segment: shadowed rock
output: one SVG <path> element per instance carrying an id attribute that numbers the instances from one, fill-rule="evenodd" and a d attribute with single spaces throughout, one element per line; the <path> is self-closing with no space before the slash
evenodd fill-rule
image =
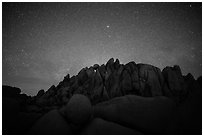
<path id="1" fill-rule="evenodd" d="M 140 90 L 142 91 L 140 91 L 142 95 L 147 96 L 162 96 L 162 88 L 159 80 L 160 80 L 158 76 L 159 76 L 157 69 L 157 68 L 150 65 L 139 64 L 137 65 L 139 68 L 139 73 L 140 81 L 140 85 L 142 85 L 143 89 L 141 88 Z M 144 89 L 147 84 L 150 88 L 150 92 L 146 92 Z M 159 71 L 161 74 L 160 70 Z"/>
<path id="2" fill-rule="evenodd" d="M 131 92 L 132 90 L 132 86 L 131 77 L 128 71 L 126 70 L 124 70 L 122 74 L 122 79 L 121 77 L 122 81 L 121 80 L 122 91 L 123 95 L 125 95 Z"/>
<path id="3" fill-rule="evenodd" d="M 17 97 L 21 92 L 21 90 L 19 88 L 7 86 L 2 86 L 2 96 L 5 97 Z"/>
<path id="4" fill-rule="evenodd" d="M 87 127 L 86 127 L 82 130 L 80 134 L 85 135 L 141 135 L 142 133 L 138 131 L 122 126 L 116 123 L 110 122 L 111 121 L 106 121 L 102 119 L 98 118 L 96 118 L 88 124 Z"/>
<path id="5" fill-rule="evenodd" d="M 133 95 L 125 95 L 127 96 L 119 97 L 115 98 L 109 101 L 104 102 L 100 103 L 95 106 L 94 107 L 94 113 L 95 117 L 99 117 L 109 121 L 115 122 L 125 126 L 131 127 L 132 128 L 143 132 L 146 133 L 162 134 L 165 128 L 166 129 L 167 127 L 169 122 L 170 122 L 176 106 L 174 102 L 171 100 L 165 97 L 155 97 L 153 98 L 141 97 Z"/>
<path id="6" fill-rule="evenodd" d="M 173 95 L 174 99 L 178 102 L 180 102 L 185 99 L 188 93 L 187 92 L 186 85 L 183 77 L 179 66 L 176 66 L 172 67 L 167 67 L 163 69 L 162 73 L 167 84 L 169 91 Z"/>
<path id="7" fill-rule="evenodd" d="M 95 69 L 93 70 L 97 70 L 99 67 L 99 65 L 98 64 L 94 64 L 93 68 Z"/>
<path id="8" fill-rule="evenodd" d="M 120 64 L 120 60 L 111 58 L 106 64 L 100 65 L 96 64 L 90 67 L 82 68 L 77 75 L 70 77 L 68 73 L 64 78 L 56 87 L 53 84 L 47 91 L 41 90 L 35 96 L 31 97 L 21 93 L 21 89 L 7 86 L 2 86 L 2 93 L 3 97 L 2 101 L 3 121 L 3 134 L 26 134 L 31 127 L 30 133 L 35 134 L 122 134 L 140 134 L 141 132 L 145 134 L 201 134 L 202 120 L 202 77 L 199 77 L 196 81 L 190 73 L 183 77 L 180 67 L 176 65 L 172 67 L 167 67 L 162 70 L 154 66 L 147 64 L 137 64 L 133 61 L 126 64 Z"/>
<path id="9" fill-rule="evenodd" d="M 70 134 L 72 133 L 70 127 L 66 121 L 60 114 L 57 110 L 52 110 L 46 114 L 35 123 L 29 131 L 29 134 L 38 135 L 65 135 Z"/>
<path id="10" fill-rule="evenodd" d="M 41 90 L 37 93 L 37 97 L 42 97 L 40 96 L 44 95 L 45 91 L 43 89 Z"/>
<path id="11" fill-rule="evenodd" d="M 92 115 L 92 106 L 89 100 L 86 96 L 78 94 L 73 95 L 72 97 L 66 106 L 63 107 L 60 112 L 61 112 L 64 117 L 65 117 L 68 122 L 73 124 L 76 125 L 80 126 L 82 125 L 90 119 Z"/>

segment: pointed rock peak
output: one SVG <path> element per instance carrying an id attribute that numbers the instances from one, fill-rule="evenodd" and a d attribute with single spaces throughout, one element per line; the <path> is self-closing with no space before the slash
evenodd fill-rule
<path id="1" fill-rule="evenodd" d="M 63 82 L 64 81 L 69 81 L 70 77 L 70 75 L 68 73 L 64 78 Z"/>
<path id="2" fill-rule="evenodd" d="M 114 59 L 112 58 L 110 59 L 109 59 L 106 65 L 111 64 L 115 63 L 114 62 Z"/>
<path id="3" fill-rule="evenodd" d="M 174 65 L 173 69 L 177 72 L 177 74 L 183 75 L 182 74 L 182 73 L 179 65 Z"/>
<path id="4" fill-rule="evenodd" d="M 174 65 L 173 69 L 181 71 L 180 66 L 178 65 Z"/>
<path id="5" fill-rule="evenodd" d="M 120 63 L 119 59 L 116 59 L 115 63 L 120 64 Z"/>
<path id="6" fill-rule="evenodd" d="M 185 79 L 191 80 L 195 80 L 192 74 L 190 73 L 188 73 L 185 77 L 187 78 Z"/>
<path id="7" fill-rule="evenodd" d="M 120 63 L 118 59 L 117 58 L 114 64 L 116 70 L 117 69 L 118 69 L 120 65 Z"/>

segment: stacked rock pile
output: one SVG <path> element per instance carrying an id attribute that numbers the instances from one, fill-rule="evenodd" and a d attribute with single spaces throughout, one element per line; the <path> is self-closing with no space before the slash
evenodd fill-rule
<path id="1" fill-rule="evenodd" d="M 3 86 L 3 134 L 200 134 L 202 125 L 202 79 L 200 76 L 196 81 L 190 73 L 185 76 L 182 75 L 180 67 L 176 65 L 172 67 L 165 67 L 162 71 L 158 68 L 147 64 L 137 64 L 134 62 L 130 62 L 124 65 L 120 64 L 119 60 L 111 58 L 107 63 L 100 66 L 96 64 L 90 67 L 83 68 L 77 75 L 70 78 L 69 74 L 56 86 L 51 86 L 47 91 L 41 90 L 35 96 L 31 97 L 24 94 L 20 94 L 20 89 Z M 14 122 L 17 124 L 12 124 Z"/>

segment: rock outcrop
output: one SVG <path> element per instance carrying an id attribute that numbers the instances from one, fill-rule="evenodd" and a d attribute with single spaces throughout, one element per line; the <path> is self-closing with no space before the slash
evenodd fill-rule
<path id="1" fill-rule="evenodd" d="M 202 95 L 202 76 L 196 80 L 190 73 L 183 77 L 180 67 L 176 65 L 172 67 L 165 67 L 162 71 L 157 67 L 147 64 L 137 64 L 133 61 L 126 64 L 120 64 L 120 60 L 111 58 L 107 63 L 101 65 L 95 64 L 92 66 L 81 69 L 77 75 L 71 77 L 68 73 L 57 86 L 53 85 L 46 91 L 40 90 L 36 96 L 31 97 L 21 93 L 21 89 L 7 86 L 2 86 L 3 106 L 3 134 L 100 134 L 104 133 L 111 134 L 201 134 L 202 120 Z M 195 129 L 188 132 L 185 130 Z M 99 130 L 96 133 L 93 129 Z M 104 131 L 109 128 L 109 132 Z M 22 123 L 20 124 L 12 124 L 14 123 Z M 117 131 L 121 129 L 121 132 Z M 109 127 L 114 126 L 113 128 Z"/>
<path id="2" fill-rule="evenodd" d="M 142 133 L 133 129 L 126 127 L 116 123 L 104 120 L 100 118 L 96 118 L 94 119 L 82 130 L 80 134 L 85 135 L 142 135 Z"/>
<path id="3" fill-rule="evenodd" d="M 42 117 L 35 123 L 34 124 L 30 130 L 29 130 L 28 134 L 39 135 L 59 135 L 70 134 L 72 133 L 71 130 L 70 126 L 66 123 L 66 121 L 60 114 L 58 110 L 52 110 L 46 114 Z"/>
<path id="4" fill-rule="evenodd" d="M 111 121 L 122 125 L 125 126 L 131 127 L 133 129 L 141 131 L 144 133 L 155 134 L 165 134 L 164 132 L 166 129 L 171 120 L 173 115 L 176 108 L 176 106 L 175 102 L 170 99 L 166 97 L 144 97 L 133 95 L 126 95 L 121 97 L 117 97 L 111 100 L 100 103 L 94 106 L 94 115 L 101 118 L 105 120 Z"/>
<path id="5" fill-rule="evenodd" d="M 65 117 L 68 122 L 73 124 L 77 126 L 81 126 L 85 124 L 92 116 L 93 112 L 90 100 L 85 96 L 84 95 L 76 94 L 70 99 L 70 100 L 68 104 L 60 109 L 61 114 Z"/>

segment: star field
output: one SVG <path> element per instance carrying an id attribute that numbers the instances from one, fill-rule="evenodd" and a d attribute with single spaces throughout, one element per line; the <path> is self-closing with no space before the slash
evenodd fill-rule
<path id="1" fill-rule="evenodd" d="M 39 89 L 47 89 L 53 84 L 58 84 L 66 74 L 76 75 L 83 67 L 90 66 L 94 64 L 104 64 L 112 57 L 117 58 L 124 64 L 134 60 L 137 63 L 145 63 L 154 65 L 162 69 L 166 66 L 171 66 L 176 64 L 180 66 L 184 75 L 189 72 L 193 74 L 195 78 L 201 75 L 202 69 L 202 3 L 110 3 L 20 3 L 2 3 L 2 35 L 2 52 L 3 84 L 20 87 L 26 93 L 32 95 L 36 94 Z"/>

